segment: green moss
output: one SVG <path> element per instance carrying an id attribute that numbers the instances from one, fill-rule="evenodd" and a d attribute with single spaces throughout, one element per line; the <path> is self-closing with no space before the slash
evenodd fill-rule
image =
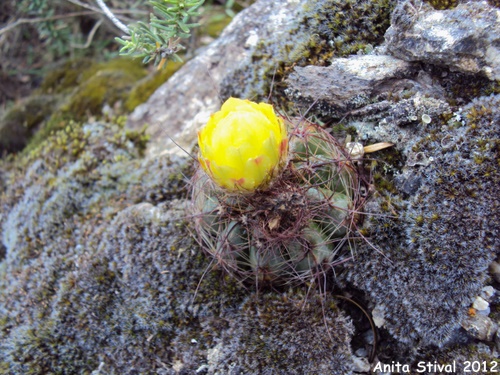
<path id="1" fill-rule="evenodd" d="M 54 69 L 46 75 L 39 89 L 40 92 L 46 94 L 54 94 L 63 92 L 68 89 L 71 89 L 78 85 L 82 80 L 82 73 L 95 64 L 90 59 L 79 59 L 75 60 L 71 60 L 65 63 L 60 67 Z"/>
<path id="2" fill-rule="evenodd" d="M 131 89 L 125 103 L 125 108 L 129 113 L 133 110 L 140 104 L 144 103 L 150 97 L 152 93 L 171 77 L 184 63 L 169 61 L 165 68 L 159 70 L 137 82 Z"/>
<path id="3" fill-rule="evenodd" d="M 102 115 L 103 106 L 107 104 L 112 107 L 127 100 L 129 95 L 129 91 L 134 83 L 145 76 L 146 72 L 144 68 L 137 65 L 138 62 L 124 59 L 118 59 L 104 64 L 97 64 L 82 72 L 82 81 L 78 88 L 61 109 L 61 115 L 70 114 L 73 120 L 83 120 L 90 115 L 94 116 L 98 116 Z"/>
<path id="4" fill-rule="evenodd" d="M 453 9 L 454 8 L 458 5 L 459 1 L 457 0 L 423 0 L 426 2 L 431 5 L 434 9 L 439 10 Z"/>
<path id="5" fill-rule="evenodd" d="M 125 112 L 124 103 L 129 100 L 130 92 L 135 83 L 147 75 L 146 68 L 138 61 L 129 59 L 119 58 L 105 63 L 93 63 L 87 60 L 73 61 L 68 62 L 61 68 L 48 75 L 42 84 L 40 92 L 49 93 L 57 93 L 61 103 L 58 107 L 52 109 L 53 113 L 50 117 L 29 142 L 26 148 L 27 153 L 34 149 L 52 133 L 62 129 L 70 121 L 82 122 L 91 117 L 100 118 L 104 116 L 103 109 L 106 105 L 111 108 L 112 116 L 117 116 Z"/>
<path id="6" fill-rule="evenodd" d="M 205 15 L 207 22 L 201 26 L 197 32 L 198 35 L 207 35 L 213 38 L 218 37 L 226 26 L 232 21 L 232 18 L 227 15 L 224 10 L 217 7 L 211 12 Z"/>

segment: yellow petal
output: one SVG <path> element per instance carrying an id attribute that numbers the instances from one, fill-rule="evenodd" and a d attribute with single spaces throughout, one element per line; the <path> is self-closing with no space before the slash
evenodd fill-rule
<path id="1" fill-rule="evenodd" d="M 243 190 L 253 191 L 269 180 L 282 165 L 286 157 L 288 149 L 288 138 L 284 121 L 275 114 L 272 106 L 265 103 L 256 103 L 246 100 L 230 98 L 222 105 L 221 110 L 211 116 L 205 127 L 198 132 L 198 140 L 200 148 L 199 155 L 201 166 L 217 184 L 232 191 Z"/>

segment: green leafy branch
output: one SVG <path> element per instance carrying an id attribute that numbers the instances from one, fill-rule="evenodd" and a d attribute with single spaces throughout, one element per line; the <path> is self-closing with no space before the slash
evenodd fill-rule
<path id="1" fill-rule="evenodd" d="M 198 8 L 203 4 L 205 0 L 161 0 L 157 1 L 151 0 L 149 2 L 153 7 L 154 13 L 150 14 L 150 23 L 140 22 L 127 28 L 129 35 L 116 39 L 122 46 L 120 54 L 143 58 L 143 62 L 146 63 L 153 61 L 155 66 L 159 69 L 163 67 L 168 59 L 181 62 L 182 60 L 178 55 L 179 51 L 184 48 L 180 43 L 180 40 L 190 37 L 191 29 L 200 25 L 197 23 L 189 23 L 191 17 L 199 16 Z"/>

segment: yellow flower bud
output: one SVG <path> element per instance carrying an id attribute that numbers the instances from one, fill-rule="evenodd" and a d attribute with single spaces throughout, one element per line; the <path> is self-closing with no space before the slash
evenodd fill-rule
<path id="1" fill-rule="evenodd" d="M 264 188 L 269 181 L 279 172 L 286 159 L 288 151 L 288 140 L 286 128 L 283 120 L 276 115 L 271 105 L 264 103 L 255 103 L 248 100 L 230 98 L 222 105 L 221 110 L 212 115 L 207 124 L 198 133 L 198 141 L 200 149 L 199 160 L 203 168 L 216 184 L 232 192 L 241 191 L 251 192 L 258 188 Z"/>

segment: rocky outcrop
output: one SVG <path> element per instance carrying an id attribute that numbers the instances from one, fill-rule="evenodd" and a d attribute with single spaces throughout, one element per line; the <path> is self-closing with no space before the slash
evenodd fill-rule
<path id="1" fill-rule="evenodd" d="M 378 363 L 400 363 L 415 367 L 417 361 L 438 362 L 492 361 L 498 358 L 498 264 L 500 244 L 499 201 L 500 100 L 497 83 L 483 68 L 494 64 L 481 61 L 479 70 L 463 70 L 453 58 L 434 61 L 423 53 L 407 59 L 393 51 L 389 32 L 386 44 L 373 48 L 355 43 L 355 32 L 367 39 L 362 26 L 342 25 L 344 17 L 362 19 L 371 26 L 391 9 L 387 2 L 321 0 L 274 2 L 261 0 L 240 14 L 219 40 L 186 65 L 130 117 L 127 127 L 99 122 L 72 123 L 47 138 L 31 153 L 0 161 L 0 373 L 174 374 L 189 373 L 294 374 L 367 372 L 375 338 L 378 350 L 371 369 Z M 218 95 L 267 95 L 275 69 L 287 79 L 275 95 L 314 116 L 341 137 L 348 133 L 364 144 L 391 142 L 394 147 L 360 158 L 373 182 L 363 196 L 369 198 L 360 214 L 364 219 L 351 243 L 352 260 L 345 260 L 325 279 L 326 293 L 320 293 L 309 285 L 277 290 L 255 290 L 253 285 L 241 285 L 214 266 L 192 234 L 188 180 L 193 171 L 193 160 L 172 155 L 175 147 L 165 144 L 170 136 L 189 151 L 198 127 L 218 106 Z M 460 14 L 458 9 L 487 9 L 484 2 L 464 2 L 453 10 L 436 11 L 413 0 L 416 13 L 407 14 L 415 22 Z M 358 306 L 372 313 L 379 333 L 375 335 Z M 392 20 L 397 25 L 408 2 L 402 2 Z M 151 139 L 137 130 L 149 122 Z M 357 15 L 376 8 L 381 11 L 361 18 Z M 296 35 L 303 42 L 290 46 Z M 490 13 L 480 22 L 493 22 Z"/>
<path id="2" fill-rule="evenodd" d="M 444 10 L 435 10 L 423 0 L 401 1 L 394 11 L 391 21 L 391 25 L 385 36 L 388 50 L 394 56 L 407 61 L 418 61 L 447 67 L 465 73 L 481 73 L 493 80 L 500 80 L 500 14 L 499 9 L 491 5 L 486 1 L 471 1 L 465 2 L 452 9 Z"/>
<path id="3" fill-rule="evenodd" d="M 129 118 L 127 127 L 138 130 L 148 123 L 148 131 L 152 139 L 147 151 L 150 156 L 166 153 L 186 154 L 178 145 L 187 151 L 195 144 L 197 131 L 219 107 L 222 101 L 231 96 L 258 99 L 264 99 L 272 95 L 275 79 L 284 74 L 283 66 L 292 66 L 298 62 L 305 64 L 313 58 L 323 63 L 337 51 L 346 54 L 371 47 L 370 43 L 380 42 L 383 38 L 393 1 L 380 1 L 300 0 L 272 1 L 260 0 L 236 16 L 233 21 L 223 32 L 221 36 L 175 74 L 168 82 L 155 92 L 147 102 L 136 109 Z M 311 56 L 312 51 L 316 51 L 317 56 Z M 331 14 L 339 14 L 333 20 Z"/>

